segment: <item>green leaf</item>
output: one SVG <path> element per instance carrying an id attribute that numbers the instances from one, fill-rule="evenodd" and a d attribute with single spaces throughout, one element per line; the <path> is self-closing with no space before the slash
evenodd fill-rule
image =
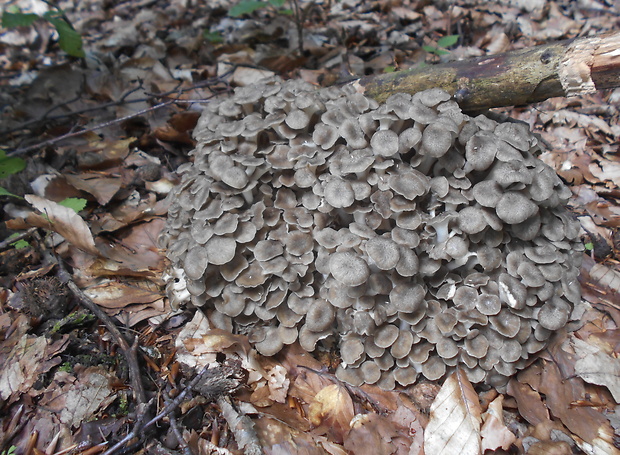
<path id="1" fill-rule="evenodd" d="M 284 15 L 289 15 L 289 16 L 293 15 L 293 10 L 291 9 L 282 9 L 278 11 L 279 14 Z"/>
<path id="2" fill-rule="evenodd" d="M 388 66 L 383 69 L 384 74 L 385 73 L 390 73 L 395 72 L 396 68 L 393 66 Z"/>
<path id="3" fill-rule="evenodd" d="M 85 207 L 87 203 L 86 199 L 80 198 L 68 198 L 58 203 L 61 205 L 65 207 L 73 209 L 76 213 L 78 213 L 85 208 Z"/>
<path id="4" fill-rule="evenodd" d="M 421 47 L 428 52 L 439 56 L 449 54 L 449 51 L 448 51 L 441 49 L 429 45 L 425 45 Z"/>
<path id="5" fill-rule="evenodd" d="M 286 0 L 268 0 L 271 5 L 277 8 L 281 8 L 286 2 Z"/>
<path id="6" fill-rule="evenodd" d="M 437 43 L 438 46 L 443 48 L 447 48 L 457 43 L 458 39 L 459 39 L 459 35 L 449 35 L 444 37 L 443 37 L 438 40 Z"/>
<path id="7" fill-rule="evenodd" d="M 21 239 L 9 244 L 12 246 L 16 249 L 22 249 L 30 246 L 30 245 L 26 240 L 22 239 Z M 21 234 L 17 233 L 12 233 L 7 239 L 7 240 L 11 240 L 11 239 L 19 236 Z"/>
<path id="8" fill-rule="evenodd" d="M 59 16 L 59 12 L 46 12 L 43 17 L 49 21 L 55 28 L 59 36 L 59 47 L 68 54 L 74 57 L 84 57 L 85 55 L 83 48 L 82 38 L 79 33 L 74 30 L 63 18 Z"/>
<path id="9" fill-rule="evenodd" d="M 594 246 L 594 244 L 590 242 L 589 243 L 585 243 L 584 246 L 586 250 L 591 251 L 593 250 Z"/>
<path id="10" fill-rule="evenodd" d="M 5 11 L 2 15 L 2 26 L 8 29 L 18 27 L 24 27 L 32 25 L 36 20 L 41 18 L 36 14 L 28 14 L 19 12 L 15 13 L 7 12 Z"/>
<path id="11" fill-rule="evenodd" d="M 213 44 L 218 44 L 223 42 L 223 39 L 222 35 L 218 32 L 211 32 L 207 30 L 206 29 L 203 33 L 203 37 L 208 41 Z"/>
<path id="12" fill-rule="evenodd" d="M 22 159 L 18 157 L 7 157 L 4 150 L 0 149 L 0 178 L 4 178 L 9 175 L 17 173 L 23 170 L 26 166 L 26 162 Z"/>
<path id="13" fill-rule="evenodd" d="M 2 187 L 0 187 L 0 196 L 10 196 L 22 199 L 21 197 L 10 192 L 4 188 Z"/>
<path id="14" fill-rule="evenodd" d="M 22 239 L 10 244 L 16 249 L 22 249 L 30 247 L 30 246 L 29 242 L 23 239 Z"/>
<path id="15" fill-rule="evenodd" d="M 262 1 L 252 0 L 243 0 L 229 10 L 228 15 L 232 17 L 239 17 L 245 14 L 250 14 L 257 10 L 265 7 L 266 3 Z"/>

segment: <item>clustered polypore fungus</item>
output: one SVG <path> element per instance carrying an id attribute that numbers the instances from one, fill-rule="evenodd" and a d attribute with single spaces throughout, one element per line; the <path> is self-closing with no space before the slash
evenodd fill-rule
<path id="1" fill-rule="evenodd" d="M 565 326 L 581 296 L 577 279 L 581 253 L 577 224 L 564 207 L 570 193 L 551 169 L 533 156 L 539 144 L 526 125 L 464 115 L 446 92 L 436 88 L 413 95 L 395 94 L 382 106 L 347 87 L 316 90 L 307 83 L 270 81 L 262 85 L 238 88 L 232 97 L 207 105 L 194 133 L 198 143 L 193 161 L 178 169 L 183 179 L 172 195 L 167 228 L 161 239 L 171 262 L 169 291 L 173 304 L 207 305 L 212 322 L 220 328 L 248 334 L 260 353 L 271 356 L 297 340 L 308 352 L 331 339 L 337 342 L 342 361 L 335 374 L 349 384 L 376 383 L 387 389 L 413 383 L 420 373 L 430 380 L 437 380 L 459 364 L 473 381 L 500 385 L 546 345 L 553 332 Z"/>

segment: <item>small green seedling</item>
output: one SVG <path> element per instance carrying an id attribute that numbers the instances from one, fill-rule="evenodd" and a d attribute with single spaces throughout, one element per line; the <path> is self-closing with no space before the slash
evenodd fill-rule
<path id="1" fill-rule="evenodd" d="M 85 208 L 85 207 L 87 203 L 86 199 L 80 198 L 67 198 L 59 202 L 59 204 L 65 207 L 73 209 L 76 213 L 78 213 Z"/>
<path id="2" fill-rule="evenodd" d="M 22 159 L 18 157 L 7 157 L 4 150 L 0 149 L 0 179 L 6 178 L 10 175 L 15 174 L 23 170 L 26 166 L 26 162 Z M 20 198 L 20 197 L 10 192 L 4 188 L 0 186 L 0 196 L 9 196 L 13 197 Z"/>
<path id="3" fill-rule="evenodd" d="M 424 50 L 430 53 L 434 54 L 438 56 L 445 55 L 449 54 L 449 51 L 445 49 L 457 43 L 458 39 L 459 39 L 459 35 L 449 35 L 439 39 L 437 42 L 437 47 L 433 46 L 427 45 L 422 46 Z"/>
<path id="4" fill-rule="evenodd" d="M 594 244 L 591 242 L 587 242 L 589 243 L 585 243 L 584 246 L 587 251 L 592 251 L 594 248 Z"/>
<path id="5" fill-rule="evenodd" d="M 282 8 L 287 0 L 268 0 L 264 1 L 256 0 L 243 0 L 231 8 L 227 14 L 231 17 L 239 17 L 251 14 L 256 11 L 270 6 L 276 9 L 279 14 L 288 15 L 292 15 L 293 11 L 290 9 Z"/>
<path id="6" fill-rule="evenodd" d="M 71 25 L 66 19 L 62 10 L 53 11 L 49 11 L 40 16 L 36 14 L 28 13 L 23 13 L 17 8 L 11 8 L 3 12 L 2 17 L 2 26 L 7 29 L 31 26 L 36 20 L 46 20 L 56 29 L 59 38 L 58 43 L 61 49 L 68 54 L 74 57 L 84 57 L 85 55 L 81 36 Z"/>
<path id="7" fill-rule="evenodd" d="M 203 33 L 203 37 L 209 42 L 213 44 L 219 44 L 223 42 L 224 41 L 222 35 L 218 32 L 213 32 L 205 30 Z"/>
<path id="8" fill-rule="evenodd" d="M 22 239 L 21 239 L 9 244 L 12 246 L 16 249 L 21 249 L 29 247 L 30 245 L 26 240 Z M 11 239 L 16 237 L 19 236 L 19 233 L 14 233 L 7 238 L 7 240 L 11 240 Z"/>

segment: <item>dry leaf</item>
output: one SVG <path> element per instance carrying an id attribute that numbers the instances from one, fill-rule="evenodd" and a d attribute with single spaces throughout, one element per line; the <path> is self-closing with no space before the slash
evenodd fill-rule
<path id="1" fill-rule="evenodd" d="M 57 412 L 61 422 L 71 426 L 76 427 L 83 421 L 87 419 L 92 420 L 98 410 L 106 407 L 116 398 L 110 385 L 113 379 L 112 375 L 102 367 L 96 366 L 80 370 L 76 369 L 75 375 L 60 371 L 56 372 L 53 381 L 47 389 L 40 405 Z"/>
<path id="2" fill-rule="evenodd" d="M 536 425 L 541 422 L 549 420 L 549 411 L 542 401 L 540 394 L 528 385 L 520 382 L 517 379 L 513 378 L 509 381 L 507 390 L 508 394 L 516 399 L 519 412 L 520 415 L 532 425 Z"/>
<path id="3" fill-rule="evenodd" d="M 597 347 L 589 344 L 571 335 L 568 341 L 578 357 L 575 363 L 575 373 L 587 382 L 607 387 L 612 394 L 616 402 L 620 404 L 620 359 L 610 356 Z"/>
<path id="4" fill-rule="evenodd" d="M 84 290 L 85 294 L 93 300 L 97 304 L 106 308 L 114 309 L 126 307 L 126 305 L 144 303 L 152 303 L 162 298 L 162 293 L 156 289 L 149 289 L 151 283 L 146 281 L 139 286 L 122 283 L 115 281 L 110 281 Z"/>
<path id="5" fill-rule="evenodd" d="M 482 416 L 483 424 L 480 434 L 482 438 L 482 450 L 483 454 L 487 450 L 495 450 L 499 448 L 506 450 L 516 441 L 516 436 L 508 429 L 504 423 L 503 414 L 503 395 L 500 395 L 490 403 L 487 410 Z"/>
<path id="6" fill-rule="evenodd" d="M 351 429 L 344 444 L 345 448 L 355 455 L 398 454 L 408 454 L 411 441 L 407 438 L 403 438 L 402 434 L 406 434 L 406 430 L 400 426 L 377 414 L 372 413 L 370 414 L 358 414 L 353 420 L 351 424 Z"/>
<path id="7" fill-rule="evenodd" d="M 599 164 L 591 163 L 589 167 L 590 172 L 597 178 L 602 182 L 608 181 L 608 186 L 613 186 L 617 188 L 620 184 L 620 163 L 619 163 L 604 159 L 599 159 Z"/>
<path id="8" fill-rule="evenodd" d="M 586 393 L 585 384 L 582 379 L 573 374 L 574 356 L 567 353 L 559 347 L 549 349 L 554 361 L 546 361 L 541 373 L 539 392 L 545 394 L 547 405 L 553 416 L 558 418 L 572 433 L 578 436 L 575 440 L 582 439 L 581 446 L 587 448 L 586 452 L 595 455 L 607 455 L 617 452 L 613 444 L 614 432 L 607 418 L 595 408 L 589 407 L 576 407 L 571 404 L 586 399 Z"/>
<path id="9" fill-rule="evenodd" d="M 345 435 L 349 430 L 349 425 L 354 415 L 353 404 L 351 398 L 343 386 L 336 384 L 331 384 L 321 390 L 310 404 L 308 418 L 313 425 L 316 426 L 318 431 L 323 431 L 330 435 L 332 439 L 339 443 L 343 441 Z"/>
<path id="10" fill-rule="evenodd" d="M 65 350 L 69 342 L 68 336 L 54 342 L 43 336 L 39 337 L 20 333 L 16 331 L 12 337 L 4 341 L 0 349 L 0 362 L 3 366 L 0 370 L 0 399 L 9 401 L 13 401 L 20 394 L 28 392 L 41 375 L 48 372 L 53 367 L 61 363 L 61 359 L 56 355 Z"/>
<path id="11" fill-rule="evenodd" d="M 480 434 L 481 410 L 476 392 L 463 371 L 459 368 L 448 377 L 444 383 L 430 409 L 430 419 L 424 433 L 424 450 L 426 455 L 479 455 L 481 451 L 481 438 Z"/>
<path id="12" fill-rule="evenodd" d="M 62 206 L 55 202 L 33 195 L 26 195 L 25 198 L 29 203 L 42 213 L 46 215 L 47 219 L 42 216 L 34 214 L 29 215 L 27 220 L 31 225 L 54 231 L 64 237 L 68 242 L 84 251 L 95 255 L 99 255 L 91 232 L 87 224 L 73 209 Z"/>
<path id="13" fill-rule="evenodd" d="M 75 175 L 66 175 L 65 177 L 68 183 L 77 189 L 82 190 L 94 196 L 99 204 L 106 205 L 114 196 L 122 186 L 122 182 L 121 178 L 107 177 L 102 177 L 96 174 L 80 174 L 79 176 Z"/>
<path id="14" fill-rule="evenodd" d="M 269 398 L 276 402 L 285 403 L 290 383 L 290 379 L 288 378 L 286 369 L 280 365 L 275 365 L 274 367 L 267 371 L 267 383 L 269 391 Z"/>

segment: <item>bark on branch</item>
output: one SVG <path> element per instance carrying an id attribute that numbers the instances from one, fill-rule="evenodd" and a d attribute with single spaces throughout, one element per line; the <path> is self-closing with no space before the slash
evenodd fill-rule
<path id="1" fill-rule="evenodd" d="M 423 67 L 392 73 L 362 78 L 352 83 L 359 92 L 383 102 L 392 94 L 400 92 L 413 93 L 433 87 L 441 87 L 453 95 L 464 111 L 476 111 L 493 107 L 530 104 L 554 97 L 576 96 L 602 89 L 620 87 L 620 31 L 608 34 L 562 41 L 496 55 Z"/>

